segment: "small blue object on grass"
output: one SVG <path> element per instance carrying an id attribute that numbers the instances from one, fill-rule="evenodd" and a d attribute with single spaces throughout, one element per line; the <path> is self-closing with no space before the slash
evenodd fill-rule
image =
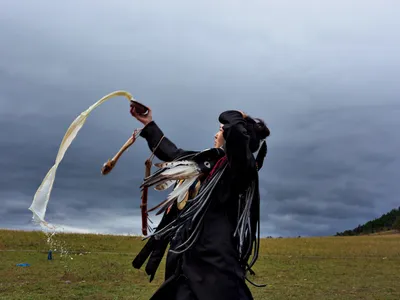
<path id="1" fill-rule="evenodd" d="M 27 263 L 19 263 L 21 264 L 17 264 L 16 266 L 24 267 L 28 267 L 31 265 Z"/>
<path id="2" fill-rule="evenodd" d="M 49 250 L 48 255 L 48 260 L 52 260 L 52 252 L 53 251 Z"/>

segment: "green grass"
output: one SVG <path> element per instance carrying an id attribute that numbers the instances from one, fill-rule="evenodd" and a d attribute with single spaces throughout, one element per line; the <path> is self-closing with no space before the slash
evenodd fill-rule
<path id="1" fill-rule="evenodd" d="M 162 282 L 164 274 L 164 264 L 161 265 L 154 281 L 150 284 L 144 271 L 132 268 L 131 261 L 144 243 L 137 237 L 98 235 L 58 234 L 52 237 L 52 249 L 57 249 L 52 261 L 46 260 L 49 247 L 45 233 L 0 230 L 0 299 L 148 299 Z M 267 288 L 255 288 L 250 286 L 255 299 L 303 299 L 307 300 L 352 299 L 373 299 L 396 300 L 400 299 L 400 236 L 394 234 L 389 236 L 379 235 L 373 236 L 306 238 L 263 239 L 260 258 L 254 269 L 257 275 L 252 277 L 255 282 L 268 284 Z M 16 263 L 29 263 L 31 267 L 17 267 Z"/>

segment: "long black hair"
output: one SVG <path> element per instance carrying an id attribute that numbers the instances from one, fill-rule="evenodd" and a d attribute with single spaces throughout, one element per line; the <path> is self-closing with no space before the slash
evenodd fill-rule
<path id="1" fill-rule="evenodd" d="M 262 168 L 267 152 L 266 138 L 270 136 L 270 131 L 263 119 L 257 118 L 253 118 L 248 116 L 245 118 L 246 122 L 246 130 L 250 137 L 249 147 L 252 153 L 258 152 L 256 159 L 257 167 L 259 171 Z"/>

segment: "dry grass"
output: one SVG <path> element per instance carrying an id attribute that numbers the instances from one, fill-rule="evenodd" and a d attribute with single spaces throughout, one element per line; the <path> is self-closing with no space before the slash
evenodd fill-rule
<path id="1" fill-rule="evenodd" d="M 98 235 L 58 234 L 52 238 L 52 247 L 58 250 L 53 256 L 53 261 L 47 261 L 48 242 L 45 234 L 38 232 L 0 231 L 0 295 L 0 299 L 148 299 L 161 283 L 164 275 L 162 264 L 153 283 L 149 283 L 145 271 L 133 269 L 130 263 L 143 244 L 139 238 L 133 237 Z M 400 299 L 400 235 L 376 236 L 307 238 L 267 239 L 262 241 L 261 256 L 255 268 L 256 275 L 252 278 L 255 282 L 269 284 L 266 288 L 251 288 L 255 299 L 297 299 L 316 300 L 373 299 L 396 300 Z M 17 267 L 16 263 L 30 263 L 31 267 Z"/>

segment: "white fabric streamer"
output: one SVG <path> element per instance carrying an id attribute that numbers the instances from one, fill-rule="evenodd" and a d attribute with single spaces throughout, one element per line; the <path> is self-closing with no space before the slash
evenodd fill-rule
<path id="1" fill-rule="evenodd" d="M 112 97 L 121 96 L 125 96 L 129 101 L 134 99 L 130 93 L 125 91 L 115 91 L 105 96 L 92 105 L 78 116 L 72 123 L 65 134 L 60 146 L 55 162 L 55 163 L 48 172 L 35 194 L 33 201 L 29 209 L 33 214 L 33 221 L 40 224 L 43 228 L 43 225 L 49 228 L 54 227 L 45 221 L 45 214 L 55 178 L 57 169 L 63 158 L 67 150 L 84 124 L 89 114 L 97 107 Z"/>

